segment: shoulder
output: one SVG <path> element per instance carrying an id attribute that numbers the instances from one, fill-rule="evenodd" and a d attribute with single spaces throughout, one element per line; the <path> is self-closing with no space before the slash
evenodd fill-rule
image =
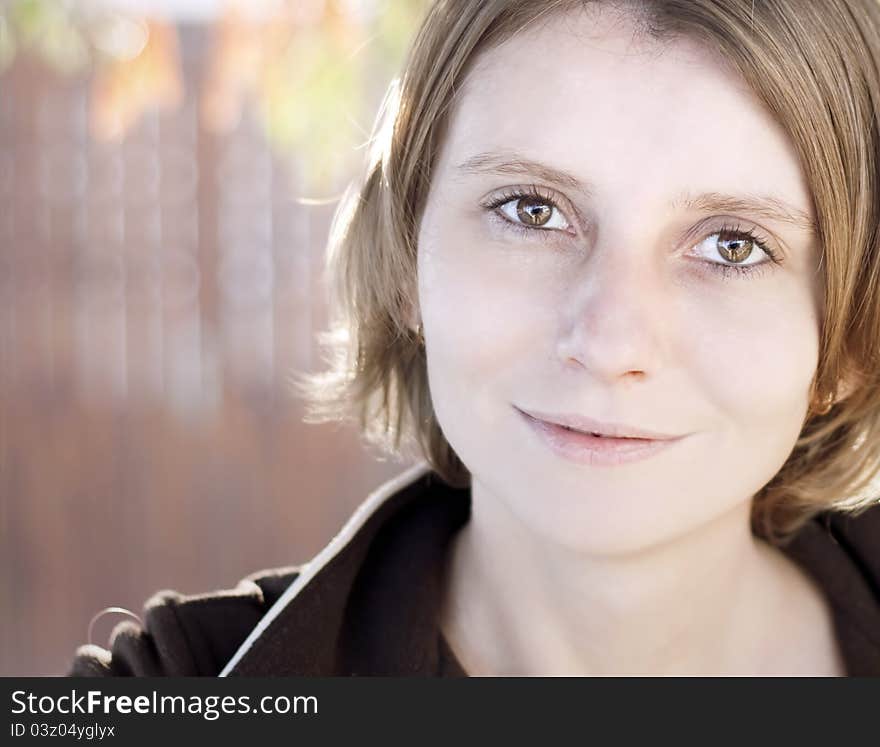
<path id="1" fill-rule="evenodd" d="M 814 577 L 830 602 L 838 639 L 849 673 L 880 675 L 880 502 L 875 502 L 867 508 L 854 512 L 833 511 L 820 514 L 803 527 L 791 543 L 784 549 Z"/>
<path id="2" fill-rule="evenodd" d="M 833 546 L 836 553 L 847 558 L 853 568 L 857 568 L 861 577 L 877 596 L 880 602 L 880 499 L 856 512 L 829 512 L 819 516 L 818 521 L 829 544 Z"/>
<path id="3" fill-rule="evenodd" d="M 145 604 L 142 624 L 127 620 L 114 628 L 107 648 L 92 644 L 80 645 L 68 672 L 68 676 L 216 676 L 258 622 L 300 574 L 302 566 L 289 566 L 256 572 L 244 578 L 233 588 L 203 594 L 185 595 L 169 590 L 156 593 Z"/>
<path id="4" fill-rule="evenodd" d="M 160 592 L 147 602 L 143 623 L 123 622 L 115 627 L 107 650 L 90 644 L 79 648 L 69 674 L 77 676 L 283 676 L 434 673 L 438 667 L 436 608 L 443 554 L 451 535 L 468 519 L 470 490 L 449 487 L 423 462 L 374 489 L 323 549 L 305 564 L 250 575 L 233 589 L 186 597 L 171 591 Z"/>
<path id="5" fill-rule="evenodd" d="M 846 570 L 875 590 L 880 590 L 880 519 L 880 499 L 855 512 L 839 511 L 827 511 L 816 516 L 799 531 L 787 549 L 791 554 L 816 566 L 829 565 L 838 571 Z"/>

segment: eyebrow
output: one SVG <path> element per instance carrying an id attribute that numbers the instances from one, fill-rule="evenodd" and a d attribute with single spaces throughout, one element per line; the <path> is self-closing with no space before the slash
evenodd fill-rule
<path id="1" fill-rule="evenodd" d="M 814 235 L 818 234 L 816 224 L 809 213 L 776 197 L 750 194 L 728 195 L 717 192 L 707 192 L 697 195 L 684 192 L 670 202 L 670 208 L 702 212 L 725 212 L 748 213 L 767 219 L 787 223 Z M 491 174 L 533 177 L 574 191 L 587 198 L 596 191 L 591 184 L 582 181 L 570 173 L 527 158 L 513 151 L 496 151 L 480 153 L 470 157 L 456 167 L 457 172 L 464 174 Z"/>

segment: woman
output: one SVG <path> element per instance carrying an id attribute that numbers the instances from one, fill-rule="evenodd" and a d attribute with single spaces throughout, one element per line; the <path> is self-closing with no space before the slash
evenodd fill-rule
<path id="1" fill-rule="evenodd" d="M 397 452 L 416 444 L 426 460 L 369 497 L 338 536 L 309 564 L 249 578 L 233 591 L 191 599 L 167 593 L 151 600 L 145 625 L 119 625 L 111 649 L 80 648 L 73 673 L 546 675 L 551 674 L 880 674 L 880 508 L 870 482 L 877 472 L 880 422 L 880 235 L 880 8 L 874 0 L 723 0 L 628 2 L 436 1 L 415 40 L 400 86 L 387 101 L 363 182 L 342 202 L 330 245 L 338 314 L 331 371 L 302 383 L 315 404 L 312 421 L 356 413 L 366 434 Z"/>

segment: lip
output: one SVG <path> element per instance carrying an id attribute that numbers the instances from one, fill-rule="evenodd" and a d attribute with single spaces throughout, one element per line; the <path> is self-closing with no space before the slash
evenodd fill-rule
<path id="1" fill-rule="evenodd" d="M 569 427 L 585 433 L 598 433 L 609 438 L 621 438 L 644 439 L 661 441 L 668 440 L 677 440 L 683 436 L 669 434 L 621 424 L 607 423 L 577 414 L 552 414 L 517 408 L 520 412 L 536 420 L 551 424 Z"/>
<path id="2" fill-rule="evenodd" d="M 660 453 L 682 440 L 685 436 L 673 436 L 640 429 L 605 424 L 580 416 L 547 415 L 551 420 L 546 420 L 531 413 L 515 408 L 531 428 L 553 452 L 569 461 L 596 466 L 611 466 L 643 460 Z M 568 427 L 584 427 L 602 434 L 603 429 L 618 433 L 622 432 L 643 434 L 652 433 L 652 437 L 637 436 L 629 437 L 597 436 L 565 429 L 566 422 L 559 423 L 557 418 L 579 424 Z"/>

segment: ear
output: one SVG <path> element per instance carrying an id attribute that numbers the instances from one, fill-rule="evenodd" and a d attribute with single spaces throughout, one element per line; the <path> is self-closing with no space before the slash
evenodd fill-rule
<path id="1" fill-rule="evenodd" d="M 415 334 L 421 321 L 421 315 L 418 303 L 418 296 L 417 283 L 413 280 L 408 288 L 408 292 L 405 296 L 405 310 L 404 315 L 405 323 L 409 330 Z"/>
<path id="2" fill-rule="evenodd" d="M 847 400 L 863 383 L 863 377 L 852 369 L 847 369 L 845 373 L 839 378 L 835 393 L 835 404 Z"/>
<path id="3" fill-rule="evenodd" d="M 405 323 L 408 329 L 415 334 L 421 321 L 420 312 L 416 304 L 408 304 L 405 314 Z"/>

